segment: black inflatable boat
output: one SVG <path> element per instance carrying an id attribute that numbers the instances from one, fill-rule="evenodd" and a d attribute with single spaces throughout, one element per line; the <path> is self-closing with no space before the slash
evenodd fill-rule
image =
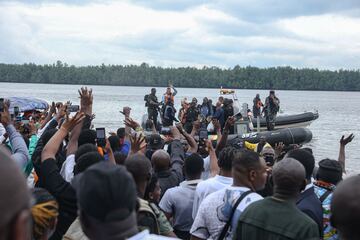
<path id="1" fill-rule="evenodd" d="M 286 145 L 291 144 L 301 144 L 309 142 L 312 140 L 312 132 L 307 128 L 286 128 L 272 131 L 258 132 L 260 133 L 255 132 L 239 135 L 229 135 L 228 140 L 230 144 L 236 144 L 241 141 L 247 141 L 251 143 L 258 143 L 263 136 L 267 142 L 272 145 L 276 143 L 282 142 Z"/>
<path id="2" fill-rule="evenodd" d="M 275 129 L 291 128 L 300 127 L 305 127 L 309 125 L 320 116 L 319 115 L 316 111 L 315 113 L 311 112 L 305 112 L 305 113 L 293 115 L 281 115 L 277 116 L 275 123 Z M 266 119 L 264 118 L 260 118 L 260 130 L 266 130 Z M 252 121 L 254 128 L 255 131 L 257 127 L 257 118 L 253 118 Z"/>

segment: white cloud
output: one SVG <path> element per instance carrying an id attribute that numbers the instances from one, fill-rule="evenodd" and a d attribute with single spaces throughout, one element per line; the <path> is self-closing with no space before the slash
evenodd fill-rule
<path id="1" fill-rule="evenodd" d="M 237 64 L 263 66 L 290 65 L 297 67 L 344 68 L 355 68 L 359 66 L 360 60 L 356 57 L 360 52 L 360 18 L 346 16 L 345 12 L 310 16 L 291 17 L 271 20 L 260 23 L 250 22 L 221 8 L 216 8 L 217 4 L 198 4 L 180 9 L 158 9 L 131 1 L 109 1 L 104 3 L 93 2 L 74 5 L 63 3 L 43 3 L 37 4 L 13 2 L 0 2 L 0 62 L 22 62 L 52 63 L 59 59 L 75 65 L 98 64 L 137 64 L 143 62 L 164 66 L 193 66 L 214 65 L 231 67 Z"/>

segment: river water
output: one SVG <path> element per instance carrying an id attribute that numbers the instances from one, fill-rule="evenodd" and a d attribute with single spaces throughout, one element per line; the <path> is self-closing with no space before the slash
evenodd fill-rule
<path id="1" fill-rule="evenodd" d="M 360 92 L 337 92 L 315 91 L 289 91 L 279 90 L 275 93 L 279 98 L 281 102 L 281 108 L 282 114 L 294 114 L 301 113 L 305 111 L 313 111 L 317 110 L 320 118 L 313 122 L 309 127 L 313 134 L 313 140 L 306 145 L 312 148 L 317 161 L 326 158 L 338 159 L 339 143 L 341 135 L 355 133 L 355 139 L 346 146 L 346 168 L 349 173 L 360 173 L 360 154 L 358 143 L 360 136 Z M 123 125 L 124 118 L 118 111 L 125 106 L 131 106 L 133 118 L 140 121 L 141 117 L 146 111 L 144 104 L 144 95 L 150 93 L 150 87 L 94 86 L 87 86 L 93 88 L 94 98 L 94 113 L 97 115 L 94 121 L 95 127 L 106 127 L 108 131 L 114 130 Z M 31 84 L 11 83 L 0 83 L 0 97 L 19 96 L 28 96 L 37 97 L 49 101 L 65 101 L 69 100 L 78 105 L 79 100 L 77 91 L 81 86 L 75 85 Z M 181 99 L 185 97 L 189 99 L 196 96 L 201 103 L 203 97 L 207 97 L 213 100 L 214 104 L 219 96 L 219 89 L 212 89 L 178 88 L 178 94 L 175 99 L 176 106 L 179 106 Z M 268 90 L 246 90 L 240 89 L 235 91 L 240 102 L 248 102 L 252 108 L 252 100 L 257 93 L 259 93 L 263 101 L 268 94 Z M 157 95 L 159 99 L 165 91 L 165 88 L 157 88 Z"/>

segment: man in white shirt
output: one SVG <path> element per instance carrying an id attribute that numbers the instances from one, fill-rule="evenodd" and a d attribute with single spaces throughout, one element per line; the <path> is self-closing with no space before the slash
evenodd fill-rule
<path id="1" fill-rule="evenodd" d="M 225 225 L 229 221 L 229 226 L 224 237 L 226 239 L 232 239 L 232 232 L 236 227 L 239 218 L 241 214 L 250 203 L 263 199 L 260 195 L 254 192 L 264 188 L 267 176 L 267 168 L 264 159 L 260 158 L 258 153 L 246 150 L 236 150 L 233 154 L 232 171 L 233 181 L 233 185 L 220 190 L 211 194 L 204 199 L 200 206 L 192 227 L 190 231 L 192 236 L 191 239 L 218 239 Z M 237 200 L 242 197 L 243 198 L 236 208 L 231 219 L 231 217 L 234 206 Z"/>
<path id="2" fill-rule="evenodd" d="M 220 152 L 219 157 L 218 163 L 220 170 L 219 174 L 214 177 L 208 179 L 199 183 L 197 186 L 194 200 L 192 216 L 194 220 L 195 219 L 198 209 L 201 203 L 205 198 L 207 196 L 212 193 L 229 186 L 233 183 L 233 179 L 231 174 L 233 154 L 236 148 L 230 147 L 226 147 Z"/>

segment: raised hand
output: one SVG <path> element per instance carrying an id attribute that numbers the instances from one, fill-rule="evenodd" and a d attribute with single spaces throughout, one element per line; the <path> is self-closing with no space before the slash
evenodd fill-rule
<path id="1" fill-rule="evenodd" d="M 215 151 L 213 147 L 212 142 L 210 139 L 205 139 L 204 142 L 205 140 L 205 145 L 208 152 L 210 152 Z"/>
<path id="2" fill-rule="evenodd" d="M 59 120 L 65 117 L 67 113 L 67 107 L 68 107 L 65 103 L 65 105 L 62 104 L 58 111 L 56 115 L 56 119 Z"/>
<path id="3" fill-rule="evenodd" d="M 193 128 L 197 130 L 200 129 L 201 124 L 199 120 L 197 120 L 193 122 Z"/>
<path id="4" fill-rule="evenodd" d="M 277 156 L 280 155 L 283 150 L 284 146 L 283 142 L 278 142 L 280 143 L 275 143 L 274 149 Z"/>
<path id="5" fill-rule="evenodd" d="M 219 121 L 216 119 L 212 119 L 212 123 L 214 127 L 214 130 L 217 132 L 221 130 L 221 126 Z"/>
<path id="6" fill-rule="evenodd" d="M 182 123 L 176 123 L 175 125 L 178 130 L 182 135 L 185 131 L 183 127 Z"/>
<path id="7" fill-rule="evenodd" d="M 82 87 L 79 91 L 78 89 L 79 94 L 81 111 L 85 112 L 85 113 L 90 115 L 91 113 L 93 101 L 92 89 L 91 88 L 89 89 L 86 87 Z"/>
<path id="8" fill-rule="evenodd" d="M 234 126 L 235 122 L 235 118 L 232 116 L 228 117 L 228 118 L 225 123 L 224 130 L 229 130 L 230 128 L 230 127 Z"/>
<path id="9" fill-rule="evenodd" d="M 145 139 L 141 133 L 139 134 L 135 134 L 130 136 L 131 150 L 131 154 L 133 154 L 137 153 L 146 148 L 146 144 Z"/>
<path id="10" fill-rule="evenodd" d="M 177 139 L 180 140 L 181 136 L 181 134 L 177 127 L 171 126 L 170 127 L 171 137 L 172 135 L 173 139 Z"/>
<path id="11" fill-rule="evenodd" d="M 124 121 L 124 124 L 129 127 L 135 130 L 136 130 L 136 128 L 140 127 L 140 124 L 135 121 L 134 120 L 130 118 L 126 118 Z"/>
<path id="12" fill-rule="evenodd" d="M 74 117 L 70 118 L 68 114 L 66 114 L 66 119 L 64 123 L 62 124 L 61 128 L 65 129 L 67 132 L 71 132 L 71 130 L 85 118 L 85 114 L 81 112 L 77 112 Z"/>
<path id="13" fill-rule="evenodd" d="M 126 117 L 124 118 L 129 118 L 130 116 L 131 108 L 126 106 L 122 108 L 124 109 L 123 110 L 119 112 L 121 113 Z"/>
<path id="14" fill-rule="evenodd" d="M 340 140 L 340 145 L 345 146 L 353 140 L 355 136 L 351 133 L 348 137 L 344 138 L 346 137 L 343 135 Z"/>
<path id="15" fill-rule="evenodd" d="M 0 121 L 4 126 L 5 127 L 10 124 L 11 124 L 11 116 L 9 112 L 9 108 L 10 104 L 9 100 L 4 100 L 4 108 L 3 112 L 0 113 L 1 114 L 0 117 Z"/>
<path id="16" fill-rule="evenodd" d="M 55 113 L 56 113 L 56 106 L 55 102 L 52 102 L 51 106 L 50 107 L 49 114 L 51 115 Z"/>

